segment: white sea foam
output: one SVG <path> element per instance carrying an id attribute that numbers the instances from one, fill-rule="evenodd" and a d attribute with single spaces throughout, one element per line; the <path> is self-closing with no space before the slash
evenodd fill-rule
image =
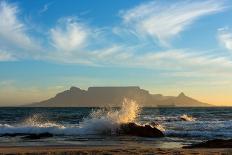
<path id="1" fill-rule="evenodd" d="M 125 99 L 122 104 L 122 107 L 119 109 L 100 109 L 92 112 L 89 117 L 86 118 L 78 124 L 74 125 L 69 124 L 62 124 L 48 120 L 45 115 L 37 114 L 33 115 L 22 122 L 17 124 L 0 124 L 0 135 L 7 134 L 33 134 L 50 133 L 54 135 L 77 135 L 100 134 L 114 134 L 119 127 L 121 123 L 137 122 L 137 118 L 140 113 L 140 109 L 138 104 L 132 100 Z M 164 132 L 166 136 L 179 137 L 222 137 L 231 138 L 232 136 L 231 130 L 232 126 L 232 120 L 225 120 L 217 121 L 213 120 L 203 121 L 199 119 L 195 121 L 177 121 L 173 118 L 181 117 L 177 116 L 165 116 L 161 120 L 167 119 L 166 121 L 162 121 L 154 122 L 154 124 L 150 124 Z M 153 120 L 148 120 L 145 124 Z M 167 120 L 172 119 L 172 122 Z M 156 119 L 154 114 L 154 119 Z M 158 123 L 162 122 L 162 124 Z"/>
<path id="2" fill-rule="evenodd" d="M 148 125 L 152 125 L 151 126 L 156 128 L 159 129 L 159 130 L 164 132 L 165 131 L 165 127 L 161 124 L 155 123 L 156 124 L 151 123 Z"/>
<path id="3" fill-rule="evenodd" d="M 94 134 L 106 134 L 104 133 L 114 134 L 115 132 L 118 128 L 120 124 L 125 123 L 131 122 L 135 122 L 138 114 L 140 110 L 139 111 L 139 106 L 135 101 L 127 99 L 124 99 L 122 106 L 119 110 L 114 110 L 112 109 L 108 111 L 100 109 L 96 111 L 94 111 L 90 114 L 90 118 L 86 118 L 81 122 L 77 125 L 73 125 L 65 126 L 58 123 L 53 122 L 46 120 L 43 119 L 42 116 L 37 114 L 32 116 L 27 119 L 22 123 L 14 125 L 4 124 L 0 124 L 0 134 L 31 134 L 50 133 L 56 135 L 71 135 Z"/>
<path id="4" fill-rule="evenodd" d="M 191 121 L 189 122 L 194 121 L 197 119 L 189 115 L 185 114 L 184 114 L 180 116 L 180 119 L 186 121 Z"/>
<path id="5" fill-rule="evenodd" d="M 140 110 L 139 111 L 139 106 L 135 101 L 127 99 L 124 99 L 122 106 L 120 110 L 113 110 L 105 111 L 101 109 L 96 111 L 91 114 L 91 118 L 90 119 L 86 119 L 82 122 L 80 124 L 80 129 L 82 129 L 82 132 L 86 132 L 90 134 L 99 133 L 107 133 L 114 134 L 115 132 L 118 128 L 120 124 L 125 123 L 131 122 L 135 122 Z"/>
<path id="6" fill-rule="evenodd" d="M 43 115 L 39 114 L 35 114 L 31 116 L 24 120 L 20 125 L 31 127 L 46 128 L 53 127 L 64 128 L 64 126 L 60 124 L 53 122 L 47 119 Z"/>
<path id="7" fill-rule="evenodd" d="M 149 115 L 143 116 L 142 120 L 151 121 L 166 122 L 176 121 L 180 121 L 180 117 L 178 116 L 162 116 L 156 115 L 152 114 L 154 115 Z"/>

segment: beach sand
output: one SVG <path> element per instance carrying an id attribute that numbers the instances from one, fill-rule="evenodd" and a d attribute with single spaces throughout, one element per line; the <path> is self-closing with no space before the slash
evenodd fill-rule
<path id="1" fill-rule="evenodd" d="M 0 154 L 58 154 L 63 155 L 63 154 L 67 155 L 72 154 L 92 154 L 90 155 L 101 154 L 107 155 L 114 154 L 118 154 L 122 155 L 131 154 L 136 154 L 153 155 L 151 154 L 158 155 L 209 155 L 232 155 L 232 148 L 216 149 L 193 149 L 171 148 L 158 148 L 144 147 L 146 146 L 140 147 L 129 147 L 123 146 L 125 147 L 107 146 L 102 147 L 98 146 L 25 146 L 27 147 L 21 146 L 19 146 L 15 147 L 11 146 L 9 147 L 0 147 Z"/>

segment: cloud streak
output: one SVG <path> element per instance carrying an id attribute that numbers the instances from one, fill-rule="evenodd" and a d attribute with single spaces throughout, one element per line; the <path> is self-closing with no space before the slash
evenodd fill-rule
<path id="1" fill-rule="evenodd" d="M 232 52 L 232 30 L 227 27 L 223 28 L 220 28 L 218 31 L 218 38 L 221 44 L 227 49 Z"/>
<path id="2" fill-rule="evenodd" d="M 17 59 L 13 57 L 10 53 L 2 51 L 0 51 L 0 62 L 3 61 L 13 61 Z"/>
<path id="3" fill-rule="evenodd" d="M 159 41 L 163 45 L 167 45 L 168 41 L 179 34 L 185 30 L 198 19 L 201 17 L 222 11 L 226 8 L 223 0 L 222 1 L 210 0 L 204 1 L 180 1 L 176 3 L 168 3 L 164 5 L 161 2 L 153 1 L 140 5 L 128 10 L 121 11 L 120 14 L 125 24 L 129 29 L 133 29 L 135 33 L 140 34 L 136 36 L 146 37 L 150 37 L 154 39 Z"/>
<path id="4" fill-rule="evenodd" d="M 65 52 L 70 52 L 76 50 L 80 50 L 84 45 L 89 34 L 88 29 L 82 23 L 78 23 L 75 19 L 71 18 L 65 18 L 60 20 L 58 26 L 55 26 L 57 27 L 51 29 L 50 32 L 52 43 L 53 46 L 58 50 Z"/>
<path id="5" fill-rule="evenodd" d="M 5 1 L 1 1 L 0 4 L 0 45 L 3 47 L 12 47 L 23 50 L 29 51 L 37 49 L 39 49 L 38 45 L 35 42 L 32 37 L 28 35 L 26 31 L 26 27 L 23 22 L 20 21 L 17 16 L 19 12 L 19 10 L 17 6 L 13 4 L 6 3 Z"/>
<path id="6" fill-rule="evenodd" d="M 51 4 L 52 6 L 52 3 L 47 3 L 47 5 L 46 3 L 40 11 L 39 9 L 39 14 L 45 13 L 49 8 Z"/>

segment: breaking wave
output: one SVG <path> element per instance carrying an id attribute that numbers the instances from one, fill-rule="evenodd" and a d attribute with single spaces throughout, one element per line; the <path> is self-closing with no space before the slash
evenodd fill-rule
<path id="1" fill-rule="evenodd" d="M 214 137 L 222 137 L 231 138 L 232 136 L 231 130 L 232 126 L 232 120 L 223 120 L 218 121 L 209 119 L 207 121 L 198 116 L 197 120 L 191 116 L 187 115 L 175 114 L 174 116 L 166 115 L 155 115 L 151 112 L 149 115 L 141 116 L 140 112 L 141 112 L 139 105 L 135 101 L 127 99 L 124 99 L 121 108 L 117 109 L 114 108 L 106 109 L 105 108 L 92 111 L 88 117 L 86 117 L 80 122 L 76 124 L 67 124 L 49 120 L 45 115 L 35 114 L 29 117 L 20 123 L 10 124 L 0 124 L 0 136 L 12 134 L 14 135 L 21 134 L 38 134 L 49 133 L 53 135 L 65 135 L 69 136 L 76 135 L 115 135 L 120 126 L 120 124 L 132 122 L 139 124 L 139 122 L 143 122 L 143 124 L 148 124 L 164 132 L 165 135 L 169 137 L 205 137 L 209 138 Z M 182 116 L 186 121 L 180 121 Z"/>
<path id="2" fill-rule="evenodd" d="M 191 121 L 189 122 L 194 121 L 197 119 L 189 115 L 185 114 L 184 114 L 180 116 L 180 119 L 184 121 Z"/>
<path id="3" fill-rule="evenodd" d="M 164 116 L 154 115 L 155 114 L 148 116 L 144 116 L 143 115 L 142 120 L 150 121 L 163 122 L 168 122 L 183 121 L 196 121 L 197 119 L 192 116 L 186 114 L 173 116 Z"/>
<path id="4" fill-rule="evenodd" d="M 122 106 L 120 110 L 114 110 L 112 109 L 108 111 L 103 110 L 105 109 L 100 109 L 96 111 L 95 111 L 90 114 L 91 118 L 87 119 L 84 119 L 84 121 L 80 123 L 80 129 L 82 129 L 87 130 L 89 134 L 100 133 L 106 133 L 115 134 L 116 130 L 118 129 L 120 124 L 131 122 L 135 122 L 140 110 L 139 111 L 139 106 L 135 101 L 127 99 L 124 99 Z"/>
<path id="5" fill-rule="evenodd" d="M 92 112 L 89 118 L 85 118 L 83 121 L 76 125 L 67 125 L 65 126 L 58 123 L 46 120 L 40 115 L 36 114 L 28 118 L 22 123 L 14 125 L 4 124 L 0 124 L 0 135 L 9 134 L 35 134 L 48 133 L 56 135 L 71 135 L 94 134 L 115 134 L 116 131 L 122 123 L 135 122 L 137 117 L 140 111 L 139 105 L 135 101 L 127 99 L 124 99 L 121 107 L 119 110 L 115 109 L 106 110 L 104 109 L 100 109 Z"/>

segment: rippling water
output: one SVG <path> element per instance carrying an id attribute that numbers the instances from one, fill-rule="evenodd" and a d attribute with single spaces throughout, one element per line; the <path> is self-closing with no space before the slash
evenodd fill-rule
<path id="1" fill-rule="evenodd" d="M 125 105 L 124 109 L 115 108 L 113 109 L 87 108 L 0 108 L 0 145 L 139 145 L 149 145 L 159 147 L 180 147 L 184 145 L 209 139 L 220 138 L 232 138 L 232 108 L 149 108 L 141 108 L 139 111 L 135 108 L 128 109 L 129 107 Z M 131 122 L 131 121 L 142 124 L 153 122 L 160 124 L 165 130 L 164 132 L 166 136 L 163 138 L 147 138 L 131 136 L 116 136 L 113 131 L 117 127 L 117 123 L 124 122 Z M 33 133 L 50 133 L 54 136 L 42 139 L 32 140 L 23 138 L 24 135 Z M 195 119 L 188 121 L 183 121 L 181 118 L 184 114 Z M 15 134 L 21 133 L 21 135 L 9 136 L 9 134 Z"/>

